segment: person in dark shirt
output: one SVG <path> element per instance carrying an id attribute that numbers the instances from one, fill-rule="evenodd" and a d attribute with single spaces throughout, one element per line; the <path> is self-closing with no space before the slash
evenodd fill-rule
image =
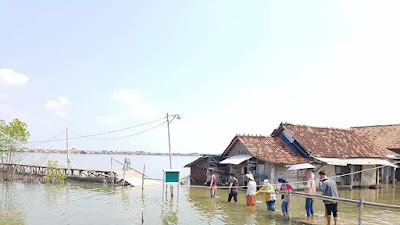
<path id="1" fill-rule="evenodd" d="M 322 184 L 320 187 L 323 194 L 323 195 L 338 198 L 338 192 L 337 185 L 335 181 L 326 177 L 326 175 L 324 171 L 320 171 L 319 173 Z M 336 225 L 337 223 L 337 202 L 330 201 L 326 200 L 324 200 L 326 212 L 327 224 L 330 225 L 331 223 L 331 214 L 333 214 L 334 220 L 334 224 Z"/>
<path id="2" fill-rule="evenodd" d="M 232 173 L 230 174 L 229 183 L 229 191 L 228 202 L 231 202 L 232 197 L 233 197 L 235 202 L 237 202 L 238 185 L 238 181 L 234 174 Z"/>

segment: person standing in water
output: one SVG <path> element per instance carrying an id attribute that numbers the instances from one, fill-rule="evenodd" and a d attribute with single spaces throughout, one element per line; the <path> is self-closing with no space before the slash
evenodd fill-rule
<path id="1" fill-rule="evenodd" d="M 217 188 L 217 179 L 213 169 L 210 169 L 211 178 L 210 183 L 210 188 L 209 186 L 210 191 L 210 195 L 211 197 L 215 197 Z"/>
<path id="2" fill-rule="evenodd" d="M 289 216 L 289 210 L 290 196 L 289 194 L 293 189 L 289 183 L 283 178 L 279 178 L 278 181 L 281 185 L 279 192 L 282 193 L 282 202 L 281 206 L 282 210 L 282 214 L 285 216 Z"/>
<path id="3" fill-rule="evenodd" d="M 303 184 L 305 185 L 304 192 L 308 194 L 315 195 L 316 193 L 316 187 L 315 176 L 314 172 L 310 169 L 309 168 L 306 172 L 306 182 Z M 314 217 L 313 199 L 311 198 L 306 198 L 305 207 L 307 215 L 307 219 L 313 219 Z"/>
<path id="4" fill-rule="evenodd" d="M 334 180 L 330 179 L 326 176 L 325 171 L 320 171 L 319 173 L 321 181 L 322 181 L 321 190 L 323 194 L 323 195 L 338 198 L 338 191 L 336 182 Z M 326 212 L 327 224 L 330 225 L 331 223 L 331 215 L 333 215 L 334 219 L 334 224 L 336 225 L 337 223 L 337 202 L 330 201 L 328 200 L 324 200 Z"/>
<path id="5" fill-rule="evenodd" d="M 264 197 L 266 202 L 268 212 L 269 211 L 275 211 L 275 207 L 276 195 L 272 184 L 270 184 L 268 179 L 265 179 L 263 185 L 260 190 L 256 192 L 256 196 L 257 195 L 262 192 L 264 193 Z"/>
<path id="6" fill-rule="evenodd" d="M 256 181 L 255 183 L 253 174 L 246 174 L 249 180 L 247 187 L 246 200 L 246 205 L 249 206 L 254 206 L 256 201 L 255 200 L 255 194 L 257 190 L 256 185 L 257 187 Z"/>
<path id="7" fill-rule="evenodd" d="M 229 191 L 228 202 L 231 202 L 232 197 L 233 197 L 235 202 L 237 202 L 238 186 L 238 181 L 234 174 L 232 173 L 230 174 L 229 183 Z"/>

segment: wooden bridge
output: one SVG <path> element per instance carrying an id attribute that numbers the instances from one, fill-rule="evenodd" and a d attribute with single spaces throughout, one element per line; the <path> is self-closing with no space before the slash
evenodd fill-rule
<path id="1" fill-rule="evenodd" d="M 13 171 L 18 174 L 25 175 L 33 175 L 44 176 L 49 173 L 51 169 L 56 169 L 66 176 L 67 179 L 80 179 L 90 181 L 110 183 L 122 185 L 128 185 L 137 187 L 142 185 L 149 186 L 159 185 L 159 182 L 152 180 L 148 180 L 144 181 L 144 175 L 138 172 L 133 170 L 117 171 L 112 170 L 92 169 L 75 168 L 59 167 L 55 168 L 46 166 L 38 165 L 23 164 L 13 163 L 0 163 L 0 165 L 2 168 L 0 171 Z"/>

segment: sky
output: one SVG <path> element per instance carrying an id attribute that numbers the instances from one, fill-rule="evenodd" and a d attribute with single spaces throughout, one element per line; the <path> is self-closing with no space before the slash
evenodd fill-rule
<path id="1" fill-rule="evenodd" d="M 181 119 L 170 123 L 172 152 L 221 154 L 236 134 L 270 135 L 281 122 L 316 126 L 345 128 L 370 125 L 399 123 L 398 85 L 400 80 L 400 25 L 400 1 L 222 1 L 164 1 L 110 1 L 98 0 L 76 1 L 0 1 L 0 118 L 8 121 L 17 118 L 27 123 L 31 142 L 64 138 L 66 126 L 70 130 L 69 137 L 105 132 L 137 125 L 165 117 L 167 113 L 180 115 Z M 70 140 L 68 146 L 80 149 L 168 152 L 168 139 L 166 123 L 150 130 L 162 121 L 106 135 Z M 65 140 L 27 144 L 33 148 L 65 149 Z M 132 136 L 111 140 L 104 139 Z"/>

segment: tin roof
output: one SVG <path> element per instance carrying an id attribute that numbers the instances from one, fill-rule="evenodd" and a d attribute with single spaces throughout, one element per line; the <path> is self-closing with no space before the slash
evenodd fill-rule
<path id="1" fill-rule="evenodd" d="M 328 158 L 316 157 L 316 159 L 325 163 L 329 165 L 337 165 L 341 166 L 354 165 L 383 165 L 392 167 L 396 167 L 398 166 L 392 163 L 387 160 L 383 159 L 371 158 L 351 158 L 347 159 L 337 158 Z"/>

